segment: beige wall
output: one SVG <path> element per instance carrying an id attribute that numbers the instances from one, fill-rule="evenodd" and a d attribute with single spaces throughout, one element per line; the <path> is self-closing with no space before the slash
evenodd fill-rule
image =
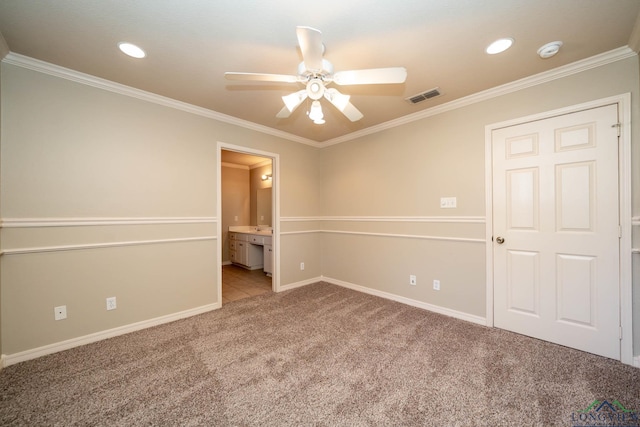
<path id="1" fill-rule="evenodd" d="M 323 276 L 480 318 L 485 317 L 485 207 L 484 128 L 489 124 L 632 91 L 634 135 L 640 135 L 638 59 L 631 58 L 330 147 L 318 149 L 215 120 L 3 63 L 0 156 L 0 214 L 5 222 L 0 239 L 5 254 L 0 259 L 2 353 L 9 355 L 202 306 L 217 306 L 217 252 L 222 236 L 216 236 L 217 207 L 216 144 L 221 142 L 279 155 L 279 223 L 274 224 L 280 234 L 280 282 L 284 287 Z M 633 138 L 633 189 L 640 183 L 640 150 Z M 459 206 L 451 211 L 439 209 L 439 197 L 456 195 Z M 70 318 L 57 322 L 53 321 L 53 306 L 67 304 Z M 635 355 L 640 353 L 640 316 L 634 318 Z M 634 295 L 640 295 L 639 259 L 634 257 Z M 118 309 L 110 313 L 104 310 L 106 296 L 118 297 Z M 104 218 L 147 219 L 140 224 L 115 221 L 106 225 Z M 35 226 L 27 219 L 52 220 L 56 226 Z M 634 216 L 640 215 L 640 194 L 634 190 Z M 418 276 L 418 286 L 408 286 L 409 273 Z M 440 279 L 442 291 L 432 291 L 431 280 Z M 453 216 L 452 222 L 431 221 L 439 216 Z M 634 247 L 640 246 L 640 233 L 635 225 Z M 371 221 L 371 217 L 384 217 L 384 221 Z"/>
<path id="2" fill-rule="evenodd" d="M 228 167 L 223 165 L 221 169 L 221 217 L 222 225 L 221 229 L 222 239 L 222 260 L 224 263 L 229 262 L 229 249 L 228 232 L 229 226 L 240 226 L 249 225 L 250 211 L 250 172 L 248 168 L 234 167 Z"/>
<path id="3" fill-rule="evenodd" d="M 633 103 L 633 215 L 640 216 L 640 195 L 638 181 L 640 171 L 639 114 L 639 85 L 638 60 L 634 57 L 537 86 L 437 115 L 322 150 L 322 214 L 326 216 L 351 216 L 350 221 L 325 221 L 322 243 L 323 275 L 447 309 L 485 317 L 485 253 L 484 239 L 485 223 L 463 222 L 485 216 L 485 126 L 490 124 L 624 93 L 631 92 Z M 424 223 L 409 221 L 398 216 L 434 217 L 443 216 L 462 217 L 451 223 Z M 456 196 L 458 205 L 457 209 L 440 209 L 439 202 L 441 196 Z M 634 318 L 635 354 L 640 353 L 640 315 Z M 640 294 L 640 276 L 634 275 L 634 295 Z M 418 286 L 409 286 L 409 274 L 417 274 Z M 640 245 L 640 232 L 635 225 L 634 246 Z M 433 291 L 433 279 L 441 280 L 441 291 Z M 384 222 L 370 220 L 372 216 L 393 217 Z M 636 304 L 633 312 L 640 313 L 640 305 Z M 640 261 L 635 254 L 635 272 Z M 430 239 L 417 236 L 434 236 Z"/>
<path id="4" fill-rule="evenodd" d="M 217 307 L 217 253 L 220 242 L 216 225 L 218 184 L 216 179 L 217 143 L 221 142 L 279 154 L 281 175 L 281 214 L 293 217 L 318 211 L 318 149 L 190 113 L 2 62 L 2 130 L 0 148 L 2 247 L 0 262 L 2 355 L 13 355 L 135 324 L 179 313 Z M 279 275 L 282 285 L 317 276 L 317 271 L 302 271 L 283 258 Z M 69 318 L 54 322 L 53 307 L 66 304 Z M 105 297 L 117 296 L 117 310 L 106 312 Z M 300 246 L 317 247 L 314 236 L 301 236 Z M 284 252 L 290 244 L 284 237 L 281 243 Z M 301 193 L 300 184 L 310 191 Z"/>

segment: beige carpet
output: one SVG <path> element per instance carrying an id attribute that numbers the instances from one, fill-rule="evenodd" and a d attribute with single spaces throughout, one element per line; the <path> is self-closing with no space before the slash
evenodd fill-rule
<path id="1" fill-rule="evenodd" d="M 640 370 L 607 359 L 495 329 L 486 328 L 329 284 L 321 283 L 278 294 L 263 295 L 227 304 L 221 310 L 7 367 L 0 374 L 0 425 L 96 425 L 317 426 L 425 426 L 605 425 L 602 417 L 624 419 L 624 425 L 639 425 L 634 410 L 640 411 Z"/>

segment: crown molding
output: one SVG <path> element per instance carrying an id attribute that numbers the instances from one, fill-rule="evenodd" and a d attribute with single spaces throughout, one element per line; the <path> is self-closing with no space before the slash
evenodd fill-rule
<path id="1" fill-rule="evenodd" d="M 225 162 L 221 162 L 221 166 L 223 167 L 239 169 L 246 170 L 250 170 L 249 166 L 236 164 L 232 163 Z"/>
<path id="2" fill-rule="evenodd" d="M 259 168 L 266 166 L 271 166 L 272 164 L 272 160 L 270 159 L 264 161 L 250 166 L 249 169 L 251 170 Z"/>
<path id="3" fill-rule="evenodd" d="M 443 104 L 364 129 L 339 137 L 328 140 L 323 143 L 322 147 L 330 146 L 403 125 L 494 98 L 559 79 L 591 69 L 629 58 L 638 55 L 630 47 L 624 46 L 595 56 L 544 72 L 489 89 Z"/>
<path id="4" fill-rule="evenodd" d="M 121 84 L 42 61 L 13 52 L 9 52 L 2 62 L 83 84 L 149 102 L 183 111 L 255 131 L 307 145 L 317 147 L 322 146 L 317 142 L 275 129 L 204 108 Z"/>
<path id="5" fill-rule="evenodd" d="M 225 167 L 241 169 L 246 170 L 252 170 L 260 168 L 266 166 L 270 166 L 272 165 L 272 161 L 270 159 L 265 161 L 254 165 L 249 166 L 226 162 L 221 162 L 221 166 Z"/>
<path id="6" fill-rule="evenodd" d="M 237 118 L 214 111 L 124 85 L 15 53 L 9 52 L 2 61 L 7 63 L 116 93 L 191 113 L 266 134 L 318 148 L 322 148 L 352 140 L 450 111 L 555 80 L 638 55 L 634 50 L 626 46 L 576 62 L 480 92 L 440 105 L 335 138 L 321 142 L 315 141 L 265 126 Z"/>

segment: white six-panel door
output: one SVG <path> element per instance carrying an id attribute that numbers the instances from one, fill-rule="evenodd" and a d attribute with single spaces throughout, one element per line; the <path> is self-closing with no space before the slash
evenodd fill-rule
<path id="1" fill-rule="evenodd" d="M 494 326 L 548 341 L 616 359 L 620 358 L 619 328 L 620 324 L 618 178 L 618 108 L 615 104 L 494 130 L 492 134 L 493 176 Z"/>

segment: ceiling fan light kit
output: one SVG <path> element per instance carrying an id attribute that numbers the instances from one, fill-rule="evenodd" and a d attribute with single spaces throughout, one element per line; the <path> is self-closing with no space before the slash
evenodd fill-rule
<path id="1" fill-rule="evenodd" d="M 230 72 L 225 73 L 225 78 L 229 80 L 240 80 L 270 82 L 300 83 L 305 85 L 305 89 L 282 97 L 285 107 L 275 116 L 282 119 L 288 118 L 307 97 L 312 100 L 308 116 L 316 124 L 325 124 L 320 99 L 325 98 L 349 119 L 354 122 L 361 119 L 363 115 L 350 101 L 350 96 L 342 94 L 336 88 L 326 88 L 330 83 L 341 85 L 374 84 L 400 84 L 405 82 L 408 73 L 404 67 L 397 67 L 343 71 L 334 73 L 333 65 L 327 60 L 322 57 L 325 49 L 322 40 L 320 31 L 309 27 L 301 26 L 296 28 L 296 33 L 302 54 L 303 60 L 298 66 L 296 76 L 273 74 Z"/>
<path id="2" fill-rule="evenodd" d="M 294 111 L 304 100 L 307 96 L 307 90 L 302 90 L 282 97 L 284 103 L 289 112 L 290 113 Z"/>
<path id="3" fill-rule="evenodd" d="M 309 112 L 309 118 L 316 124 L 323 124 L 324 122 L 324 116 L 323 114 L 321 105 L 319 101 L 316 100 L 312 102 L 311 108 Z"/>

